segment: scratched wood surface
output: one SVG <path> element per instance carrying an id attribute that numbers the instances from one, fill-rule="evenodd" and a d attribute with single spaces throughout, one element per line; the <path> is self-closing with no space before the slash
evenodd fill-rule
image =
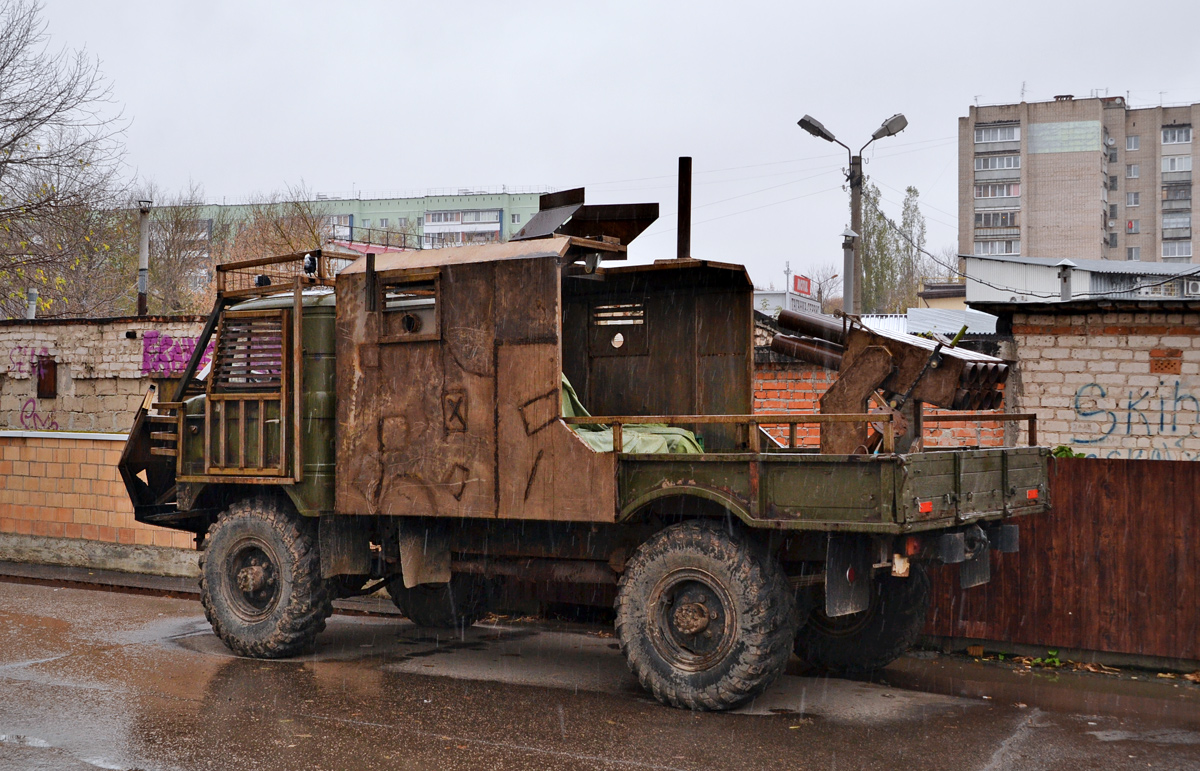
<path id="1" fill-rule="evenodd" d="M 1200 660 L 1200 611 L 1195 594 L 1200 561 L 1200 462 L 1082 459 L 1051 460 L 1051 512 L 1021 518 L 1020 553 L 993 556 L 991 583 L 964 591 L 959 588 L 956 568 L 945 566 L 933 569 L 933 598 L 925 631 L 929 634 L 1036 645 Z"/>

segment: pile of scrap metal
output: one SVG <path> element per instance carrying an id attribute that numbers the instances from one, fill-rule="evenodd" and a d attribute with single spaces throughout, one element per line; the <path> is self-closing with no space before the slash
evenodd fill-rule
<path id="1" fill-rule="evenodd" d="M 770 347 L 778 353 L 839 372 L 839 378 L 820 399 L 821 414 L 862 413 L 868 410 L 871 397 L 882 390 L 884 407 L 897 416 L 897 451 L 905 452 L 919 433 L 921 402 L 945 409 L 994 410 L 1001 406 L 1009 365 L 1001 359 L 957 347 L 953 341 L 871 329 L 852 316 L 843 316 L 839 319 L 785 310 L 778 317 L 779 326 L 798 335 L 776 334 Z M 847 454 L 870 450 L 879 440 L 867 441 L 867 425 L 846 423 L 826 426 L 821 438 L 821 452 Z"/>

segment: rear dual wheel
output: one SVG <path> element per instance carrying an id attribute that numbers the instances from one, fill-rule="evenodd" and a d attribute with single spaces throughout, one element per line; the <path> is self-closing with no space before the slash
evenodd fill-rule
<path id="1" fill-rule="evenodd" d="M 785 669 L 798 623 L 793 594 L 780 565 L 770 556 L 757 553 L 747 537 L 711 521 L 689 521 L 666 528 L 646 541 L 627 564 L 618 588 L 616 630 L 628 664 L 643 686 L 664 704 L 698 710 L 723 710 L 740 706 L 763 692 Z"/>
<path id="2" fill-rule="evenodd" d="M 832 618 L 824 614 L 823 606 L 815 608 L 796 637 L 795 652 L 799 658 L 814 666 L 837 673 L 858 674 L 869 673 L 883 668 L 898 658 L 915 643 L 923 628 L 929 603 L 930 582 L 923 565 L 911 564 L 909 577 L 903 578 L 884 573 L 873 581 L 869 606 L 861 612 Z"/>

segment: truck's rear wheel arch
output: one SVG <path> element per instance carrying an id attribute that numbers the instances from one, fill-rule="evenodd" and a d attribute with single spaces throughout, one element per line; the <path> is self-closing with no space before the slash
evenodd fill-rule
<path id="1" fill-rule="evenodd" d="M 733 515 L 748 525 L 752 525 L 753 521 L 745 505 L 734 497 L 720 491 L 699 487 L 671 487 L 652 490 L 634 499 L 619 512 L 619 521 L 629 523 L 649 520 L 657 518 L 673 522 L 699 518 L 714 519 Z"/>

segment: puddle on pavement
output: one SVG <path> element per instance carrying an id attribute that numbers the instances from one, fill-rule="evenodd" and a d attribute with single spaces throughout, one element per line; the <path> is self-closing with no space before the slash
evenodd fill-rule
<path id="1" fill-rule="evenodd" d="M 899 688 L 986 700 L 999 705 L 1023 705 L 1054 712 L 1167 719 L 1174 725 L 1200 726 L 1200 688 L 1154 679 L 1154 673 L 1147 674 L 1148 680 L 1124 678 L 1091 673 L 1047 671 L 1019 671 L 1007 666 L 945 656 L 928 657 L 919 654 L 904 656 L 870 681 Z"/>

